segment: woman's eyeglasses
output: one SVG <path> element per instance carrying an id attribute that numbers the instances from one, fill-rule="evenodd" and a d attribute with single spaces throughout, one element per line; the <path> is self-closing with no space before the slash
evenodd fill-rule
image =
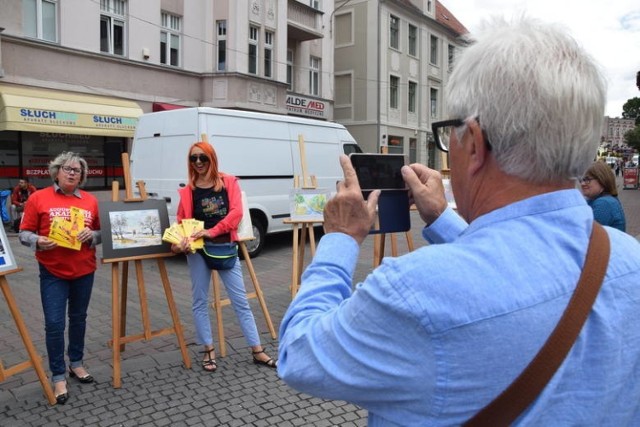
<path id="1" fill-rule="evenodd" d="M 62 166 L 61 168 L 65 173 L 70 174 L 70 173 L 81 174 L 82 170 L 81 168 L 75 168 L 68 166 Z"/>
<path id="2" fill-rule="evenodd" d="M 588 184 L 594 179 L 591 177 L 586 176 L 584 177 L 579 178 L 579 182 L 582 184 Z"/>
<path id="3" fill-rule="evenodd" d="M 191 163 L 195 163 L 199 160 L 201 163 L 205 163 L 209 162 L 209 158 L 205 155 L 204 154 L 200 154 L 198 155 L 191 155 L 190 154 L 189 159 Z"/>

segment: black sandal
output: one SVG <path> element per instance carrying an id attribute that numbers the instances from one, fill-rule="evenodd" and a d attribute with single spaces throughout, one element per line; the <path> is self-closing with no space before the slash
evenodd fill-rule
<path id="1" fill-rule="evenodd" d="M 268 366 L 266 367 L 273 368 L 277 368 L 277 361 L 270 357 L 267 361 L 263 361 L 256 358 L 255 355 L 263 353 L 266 354 L 264 350 L 260 350 L 262 351 L 252 351 L 253 359 L 254 364 Z"/>
<path id="2" fill-rule="evenodd" d="M 212 349 L 199 352 L 200 353 L 209 355 L 208 356 L 208 358 L 202 360 L 201 365 L 204 371 L 212 373 L 216 371 L 217 369 L 217 364 L 215 358 L 212 358 L 211 355 L 212 352 L 215 352 L 215 348 L 212 348 Z"/>

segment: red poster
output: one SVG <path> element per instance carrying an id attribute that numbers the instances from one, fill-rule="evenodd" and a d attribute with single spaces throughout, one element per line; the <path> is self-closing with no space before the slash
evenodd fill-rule
<path id="1" fill-rule="evenodd" d="M 634 188 L 634 189 L 638 187 L 638 168 L 628 168 L 624 167 L 623 172 L 624 188 Z"/>

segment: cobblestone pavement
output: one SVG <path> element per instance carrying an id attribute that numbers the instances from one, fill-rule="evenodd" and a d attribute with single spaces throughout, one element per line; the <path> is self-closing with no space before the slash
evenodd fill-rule
<path id="1" fill-rule="evenodd" d="M 195 345 L 190 309 L 190 285 L 186 263 L 180 256 L 165 259 L 174 296 L 192 363 L 192 369 L 184 368 L 176 337 L 168 335 L 128 344 L 122 356 L 122 387 L 116 390 L 112 385 L 112 350 L 106 343 L 111 337 L 111 270 L 109 264 L 101 265 L 97 271 L 88 320 L 85 355 L 85 364 L 97 380 L 92 384 L 81 384 L 72 380 L 69 384 L 70 399 L 66 405 L 49 406 L 34 371 L 28 370 L 10 377 L 0 384 L 0 426 L 173 426 L 366 426 L 366 412 L 354 405 L 338 401 L 327 401 L 296 392 L 280 381 L 274 370 L 254 365 L 231 308 L 226 306 L 223 311 L 228 356 L 218 357 L 219 369 L 212 374 L 203 371 L 198 364 L 200 346 Z M 290 232 L 270 237 L 264 252 L 253 263 L 276 330 L 290 300 L 292 240 Z M 17 234 L 9 233 L 8 238 L 18 264 L 23 270 L 7 277 L 37 351 L 43 355 L 43 366 L 48 373 L 36 264 L 32 252 L 18 244 Z M 171 321 L 155 260 L 142 261 L 152 331 L 170 327 Z M 3 300 L 0 304 L 0 359 L 6 368 L 27 359 L 26 352 Z M 127 334 L 142 333 L 142 322 L 133 265 L 131 262 L 127 308 Z M 621 190 L 620 197 L 624 206 L 629 234 L 640 237 L 640 190 Z M 266 350 L 273 356 L 277 356 L 277 340 L 272 340 L 257 301 L 252 298 L 251 303 Z M 371 237 L 365 241 L 356 272 L 356 280 L 361 280 L 372 267 L 373 241 Z M 412 212 L 412 238 L 416 248 L 424 244 L 420 235 L 422 223 L 416 212 Z M 400 233 L 397 237 L 399 254 L 407 252 L 406 237 Z M 245 281 L 250 289 L 251 281 L 245 267 Z M 388 238 L 386 254 L 391 252 Z"/>

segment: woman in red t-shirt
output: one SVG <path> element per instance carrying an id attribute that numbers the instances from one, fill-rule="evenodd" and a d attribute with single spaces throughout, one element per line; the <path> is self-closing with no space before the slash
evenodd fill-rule
<path id="1" fill-rule="evenodd" d="M 65 404 L 69 396 L 66 379 L 66 366 L 64 358 L 65 344 L 65 319 L 67 308 L 69 321 L 68 338 L 69 376 L 83 383 L 93 382 L 93 378 L 83 366 L 84 344 L 87 310 L 91 295 L 96 267 L 95 246 L 101 242 L 98 203 L 94 196 L 79 188 L 86 182 L 88 169 L 87 163 L 78 153 L 64 152 L 49 163 L 49 171 L 54 185 L 37 191 L 30 196 L 25 208 L 19 234 L 21 243 L 34 249 L 40 272 L 40 288 L 45 322 L 46 344 L 56 403 Z"/>

